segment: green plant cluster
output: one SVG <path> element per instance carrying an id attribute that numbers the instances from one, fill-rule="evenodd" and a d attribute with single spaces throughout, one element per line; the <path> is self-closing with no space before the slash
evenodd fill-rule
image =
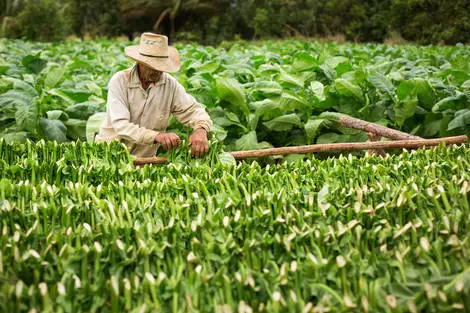
<path id="1" fill-rule="evenodd" d="M 231 150 L 243 150 L 320 143 L 367 141 L 367 134 L 342 127 L 335 121 L 341 113 L 415 134 L 426 138 L 470 134 L 470 50 L 467 46 L 437 47 L 399 46 L 348 44 L 344 45 L 299 41 L 264 42 L 258 45 L 235 44 L 228 49 L 196 45 L 178 45 L 182 59 L 182 68 L 175 76 L 188 92 L 206 107 L 214 123 L 214 136 Z M 58 44 L 49 44 L 4 40 L 0 44 L 0 136 L 9 141 L 23 141 L 28 138 L 64 141 L 91 138 L 98 129 L 105 107 L 108 80 L 115 73 L 133 65 L 123 52 L 123 47 L 132 44 L 105 40 L 84 42 L 74 41 Z M 188 131 L 172 118 L 169 129 L 183 135 Z"/>
<path id="2" fill-rule="evenodd" d="M 125 147 L 118 143 L 104 144 L 38 142 L 12 145 L 0 140 L 0 311 L 5 312 L 243 312 L 462 312 L 470 309 L 470 261 L 468 217 L 470 213 L 470 151 L 468 146 L 415 151 L 385 158 L 373 157 L 357 158 L 350 156 L 321 161 L 314 159 L 261 167 L 256 162 L 231 165 L 203 163 L 193 166 L 175 164 L 134 168 Z"/>

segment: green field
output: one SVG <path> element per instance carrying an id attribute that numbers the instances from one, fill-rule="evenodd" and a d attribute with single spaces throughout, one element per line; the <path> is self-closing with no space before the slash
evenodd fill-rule
<path id="1" fill-rule="evenodd" d="M 294 41 L 236 44 L 222 48 L 193 45 L 179 46 L 183 66 L 176 79 L 206 107 L 214 122 L 214 136 L 208 156 L 201 160 L 193 160 L 185 148 L 168 154 L 171 164 L 164 166 L 133 167 L 133 159 L 120 143 L 105 144 L 87 143 L 87 129 L 104 110 L 109 78 L 116 72 L 132 65 L 122 52 L 127 43 L 107 40 L 48 44 L 0 39 L 0 312 L 209 312 L 232 313 L 273 312 L 470 312 L 470 145 L 402 152 L 388 157 L 340 155 L 334 156 L 290 156 L 283 159 L 234 163 L 222 150 L 240 150 L 319 143 L 366 141 L 368 135 L 339 126 L 335 119 L 339 112 L 428 138 L 470 134 L 470 51 L 468 46 L 442 47 L 325 44 Z M 185 137 L 189 131 L 173 119 L 169 128 Z"/>
<path id="2" fill-rule="evenodd" d="M 215 124 L 214 132 L 219 140 L 224 141 L 228 150 L 242 150 L 268 147 L 352 141 L 367 141 L 367 136 L 363 133 L 344 129 L 330 120 L 324 112 L 339 112 L 429 138 L 470 133 L 470 50 L 469 46 L 435 47 L 338 44 L 325 44 L 296 41 L 259 43 L 255 45 L 235 44 L 226 49 L 192 45 L 178 46 L 182 59 L 182 69 L 175 75 L 181 84 L 206 107 Z M 46 44 L 18 41 L 0 40 L 0 135 L 8 141 L 43 138 L 60 142 L 86 138 L 87 119 L 95 113 L 104 111 L 108 80 L 115 72 L 132 66 L 132 62 L 124 55 L 123 48 L 130 43 L 111 41 L 68 42 L 60 44 Z M 187 133 L 177 121 L 172 121 L 169 128 L 181 134 Z"/>

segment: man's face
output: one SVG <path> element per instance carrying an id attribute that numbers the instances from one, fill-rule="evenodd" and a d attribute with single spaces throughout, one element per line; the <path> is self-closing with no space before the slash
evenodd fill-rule
<path id="1" fill-rule="evenodd" d="M 162 71 L 155 70 L 143 64 L 139 63 L 138 65 L 139 69 L 139 72 L 141 80 L 148 82 L 155 82 L 159 81 L 162 75 Z"/>

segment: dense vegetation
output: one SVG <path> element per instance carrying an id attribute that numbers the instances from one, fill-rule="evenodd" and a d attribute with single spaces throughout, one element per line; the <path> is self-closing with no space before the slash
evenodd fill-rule
<path id="1" fill-rule="evenodd" d="M 135 33 L 152 30 L 167 34 L 174 40 L 188 40 L 212 44 L 218 43 L 224 40 L 290 37 L 295 36 L 344 38 L 350 41 L 363 42 L 382 42 L 386 40 L 399 41 L 406 40 L 420 43 L 451 44 L 470 42 L 470 5 L 468 0 L 366 0 L 249 0 L 106 0 L 100 1 L 86 0 L 0 0 L 0 36 L 41 40 L 58 40 L 72 34 L 80 36 L 115 36 L 123 34 L 133 37 Z"/>
<path id="2" fill-rule="evenodd" d="M 93 144 L 41 142 L 9 145 L 0 140 L 0 312 L 11 312 L 343 312 L 462 312 L 470 310 L 470 247 L 468 242 L 470 206 L 470 150 L 468 146 L 409 152 L 383 159 L 376 157 L 355 158 L 350 156 L 320 161 L 313 159 L 262 168 L 256 162 L 231 166 L 214 164 L 154 166 L 135 169 L 125 148 L 116 142 L 110 146 Z"/>
<path id="3" fill-rule="evenodd" d="M 338 112 L 406 131 L 426 138 L 470 133 L 470 52 L 467 46 L 445 47 L 426 47 L 347 44 L 343 45 L 296 41 L 268 42 L 257 45 L 235 44 L 227 49 L 193 45 L 178 46 L 182 55 L 182 69 L 175 75 L 188 91 L 205 105 L 214 122 L 214 132 L 217 139 L 224 142 L 230 151 L 282 146 L 367 140 L 366 134 L 342 128 L 333 121 Z M 107 84 L 112 74 L 133 64 L 123 53 L 124 46 L 131 44 L 114 41 L 73 41 L 60 44 L 45 44 L 20 41 L 2 40 L 0 44 L 0 136 L 9 141 L 23 141 L 27 138 L 55 140 L 59 142 L 78 139 L 86 140 L 87 122 L 92 135 L 105 108 Z M 188 132 L 173 119 L 169 128 L 183 135 Z"/>

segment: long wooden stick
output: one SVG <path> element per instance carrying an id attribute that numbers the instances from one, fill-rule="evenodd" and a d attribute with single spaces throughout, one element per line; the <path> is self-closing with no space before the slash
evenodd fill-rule
<path id="1" fill-rule="evenodd" d="M 451 137 L 432 139 L 408 140 L 389 141 L 377 142 L 342 143 L 324 144 L 319 144 L 304 146 L 274 148 L 258 150 L 240 151 L 228 152 L 236 159 L 256 158 L 276 155 L 297 154 L 302 154 L 318 152 L 337 151 L 344 151 L 363 150 L 378 149 L 401 148 L 413 149 L 426 147 L 437 146 L 443 143 L 447 145 L 460 144 L 468 142 L 468 136 L 457 136 L 455 137 Z M 138 158 L 134 160 L 134 165 L 157 164 L 164 164 L 168 162 L 167 158 L 157 157 L 151 157 L 149 158 Z"/>
<path id="2" fill-rule="evenodd" d="M 388 127 L 354 118 L 349 116 L 343 116 L 339 118 L 339 123 L 344 127 L 361 130 L 388 138 L 396 140 L 414 140 L 423 139 L 423 138 L 389 128 Z"/>

